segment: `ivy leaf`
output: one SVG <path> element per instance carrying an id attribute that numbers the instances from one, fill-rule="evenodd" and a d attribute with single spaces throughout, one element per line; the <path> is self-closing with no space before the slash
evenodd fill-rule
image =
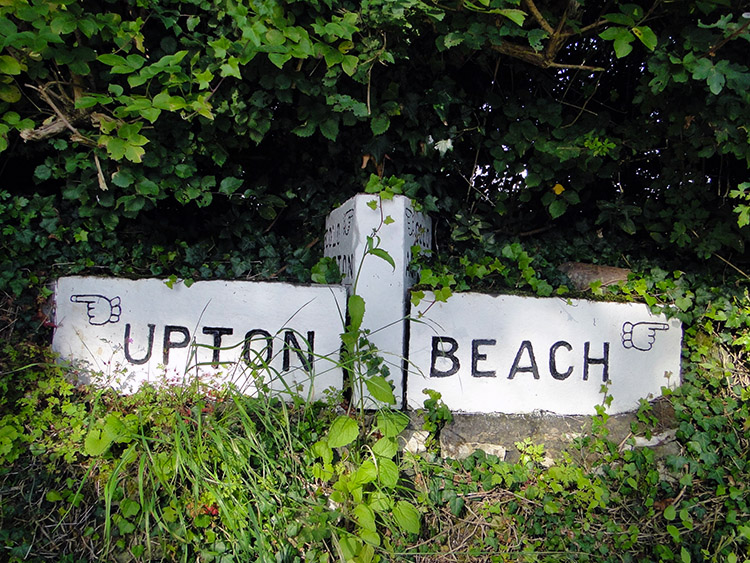
<path id="1" fill-rule="evenodd" d="M 291 59 L 291 53 L 269 53 L 268 56 L 269 60 L 277 67 L 281 69 L 285 63 Z"/>
<path id="2" fill-rule="evenodd" d="M 711 69 L 706 79 L 706 81 L 712 94 L 716 95 L 720 94 L 726 82 L 726 76 L 721 72 L 714 66 Z"/>
<path id="3" fill-rule="evenodd" d="M 230 57 L 227 62 L 221 65 L 220 70 L 220 76 L 225 77 L 234 77 L 240 79 L 242 78 L 239 67 L 239 60 L 235 57 Z"/>
<path id="4" fill-rule="evenodd" d="M 352 76 L 354 73 L 358 64 L 359 60 L 356 56 L 352 55 L 345 55 L 344 59 L 341 64 L 343 70 L 348 76 Z"/>
<path id="5" fill-rule="evenodd" d="M 140 512 L 141 508 L 140 504 L 136 501 L 128 498 L 124 498 L 120 503 L 120 512 L 123 517 L 128 518 L 135 516 Z"/>
<path id="6" fill-rule="evenodd" d="M 335 419 L 329 430 L 327 442 L 330 448 L 336 448 L 346 446 L 355 440 L 359 434 L 359 426 L 355 420 L 345 415 L 341 415 Z"/>

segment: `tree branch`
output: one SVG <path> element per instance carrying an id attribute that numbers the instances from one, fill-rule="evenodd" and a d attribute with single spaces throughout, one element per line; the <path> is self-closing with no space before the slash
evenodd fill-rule
<path id="1" fill-rule="evenodd" d="M 540 25 L 541 27 L 551 35 L 555 33 L 554 29 L 552 27 L 543 16 L 536 6 L 533 0 L 526 0 L 524 2 L 534 18 Z"/>
<path id="2" fill-rule="evenodd" d="M 70 130 L 76 141 L 93 146 L 97 144 L 87 137 L 81 134 L 73 124 L 82 121 L 90 112 L 74 111 L 71 116 L 66 115 L 55 103 L 52 98 L 46 90 L 46 86 L 39 87 L 29 84 L 25 85 L 38 92 L 46 104 L 50 107 L 58 118 L 35 129 L 25 130 L 20 132 L 21 138 L 25 141 L 39 141 L 57 135 L 66 129 Z"/>

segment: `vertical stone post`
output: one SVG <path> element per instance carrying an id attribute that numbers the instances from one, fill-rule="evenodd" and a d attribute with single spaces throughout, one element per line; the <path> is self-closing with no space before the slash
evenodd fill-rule
<path id="1" fill-rule="evenodd" d="M 408 290 L 415 282 L 417 277 L 409 272 L 408 267 L 412 257 L 411 249 L 414 244 L 430 250 L 432 235 L 432 223 L 428 216 L 415 210 L 408 197 L 398 195 L 390 199 L 380 199 L 377 195 L 359 194 L 350 199 L 329 214 L 326 223 L 324 255 L 336 260 L 343 275 L 343 282 L 350 296 L 354 291 L 365 300 L 365 311 L 362 328 L 370 330 L 370 341 L 377 347 L 390 370 L 390 378 L 394 384 L 398 408 L 402 406 L 404 390 L 404 374 L 408 350 L 407 341 Z M 389 254 L 395 263 L 395 268 L 378 256 L 366 255 L 368 238 L 373 236 L 375 245 Z M 365 397 L 365 406 L 374 406 L 374 402 Z"/>

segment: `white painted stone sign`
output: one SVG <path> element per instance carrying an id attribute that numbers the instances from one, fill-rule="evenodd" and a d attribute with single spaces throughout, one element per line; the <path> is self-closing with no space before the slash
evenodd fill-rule
<path id="1" fill-rule="evenodd" d="M 607 413 L 613 414 L 635 410 L 640 399 L 661 396 L 662 388 L 679 386 L 682 330 L 678 320 L 652 314 L 646 305 L 501 295 L 497 296 L 475 293 L 455 294 L 445 303 L 435 302 L 430 293 L 413 311 L 410 333 L 407 393 L 409 407 L 420 407 L 425 397 L 421 390 L 432 389 L 441 393 L 443 401 L 451 410 L 480 413 L 529 413 L 544 411 L 566 415 L 595 413 L 595 406 L 604 403 L 603 384 L 613 399 Z"/>
<path id="2" fill-rule="evenodd" d="M 342 286 L 305 286 L 280 283 L 212 281 L 169 287 L 161 279 L 133 280 L 70 276 L 57 281 L 54 350 L 64 357 L 83 362 L 117 388 L 130 392 L 144 382 L 184 381 L 196 376 L 207 382 L 229 382 L 252 395 L 261 385 L 280 395 L 295 393 L 307 399 L 323 399 L 328 388 L 342 389 L 345 375 L 340 368 L 339 355 L 348 293 L 354 291 L 366 302 L 362 325 L 390 369 L 398 406 L 423 407 L 424 389 L 438 390 L 451 410 L 478 413 L 530 413 L 544 411 L 564 415 L 591 415 L 605 399 L 601 386 L 612 399 L 607 412 L 614 414 L 637 409 L 640 399 L 660 396 L 663 388 L 680 384 L 681 328 L 679 321 L 651 313 L 646 305 L 467 293 L 454 295 L 445 303 L 434 303 L 430 294 L 410 312 L 408 292 L 415 280 L 408 270 L 413 245 L 431 248 L 431 221 L 402 196 L 382 200 L 374 195 L 361 194 L 349 200 L 328 216 L 323 254 L 336 260 L 344 276 Z M 386 252 L 392 261 L 368 253 L 368 244 Z M 355 388 L 354 402 L 364 401 L 364 407 L 376 406 L 371 396 L 359 397 Z"/>
<path id="3" fill-rule="evenodd" d="M 144 382 L 183 381 L 199 375 L 204 381 L 230 382 L 252 394 L 260 383 L 281 395 L 292 392 L 309 399 L 322 399 L 327 388 L 341 389 L 344 375 L 338 365 L 342 324 L 340 320 L 346 305 L 345 289 L 337 286 L 298 286 L 281 283 L 211 281 L 197 282 L 188 287 L 178 282 L 170 289 L 164 281 L 154 279 L 136 280 L 89 277 L 66 277 L 58 280 L 55 290 L 56 320 L 53 349 L 62 356 L 87 363 L 92 370 L 104 374 L 110 384 L 125 391 L 132 391 Z"/>
<path id="4" fill-rule="evenodd" d="M 324 255 L 335 259 L 343 276 L 343 284 L 351 294 L 356 279 L 356 292 L 365 300 L 365 312 L 362 328 L 371 330 L 370 340 L 379 350 L 390 370 L 390 378 L 396 386 L 397 407 L 402 405 L 402 375 L 406 336 L 406 296 L 415 279 L 408 269 L 412 256 L 412 247 L 416 245 L 426 249 L 431 249 L 432 223 L 428 216 L 415 210 L 409 198 L 398 195 L 390 199 L 381 199 L 376 195 L 360 194 L 350 199 L 330 214 L 327 219 L 324 247 Z M 371 255 L 365 257 L 368 237 L 372 237 L 374 245 L 388 253 L 393 260 L 395 267 L 379 257 Z"/>

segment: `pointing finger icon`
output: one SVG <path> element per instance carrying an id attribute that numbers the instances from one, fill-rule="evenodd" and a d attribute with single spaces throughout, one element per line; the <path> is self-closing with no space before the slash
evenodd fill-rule
<path id="1" fill-rule="evenodd" d="M 98 294 L 78 294 L 70 296 L 70 301 L 74 303 L 82 303 L 86 305 L 86 312 L 90 324 L 99 326 L 109 323 L 115 323 L 119 321 L 122 311 L 121 304 L 121 300 L 119 296 L 111 298 Z"/>
<path id="2" fill-rule="evenodd" d="M 628 349 L 633 348 L 640 351 L 650 351 L 655 343 L 657 331 L 666 331 L 670 328 L 667 323 L 657 322 L 636 322 L 638 323 L 625 322 L 622 327 L 622 343 L 624 348 Z"/>

